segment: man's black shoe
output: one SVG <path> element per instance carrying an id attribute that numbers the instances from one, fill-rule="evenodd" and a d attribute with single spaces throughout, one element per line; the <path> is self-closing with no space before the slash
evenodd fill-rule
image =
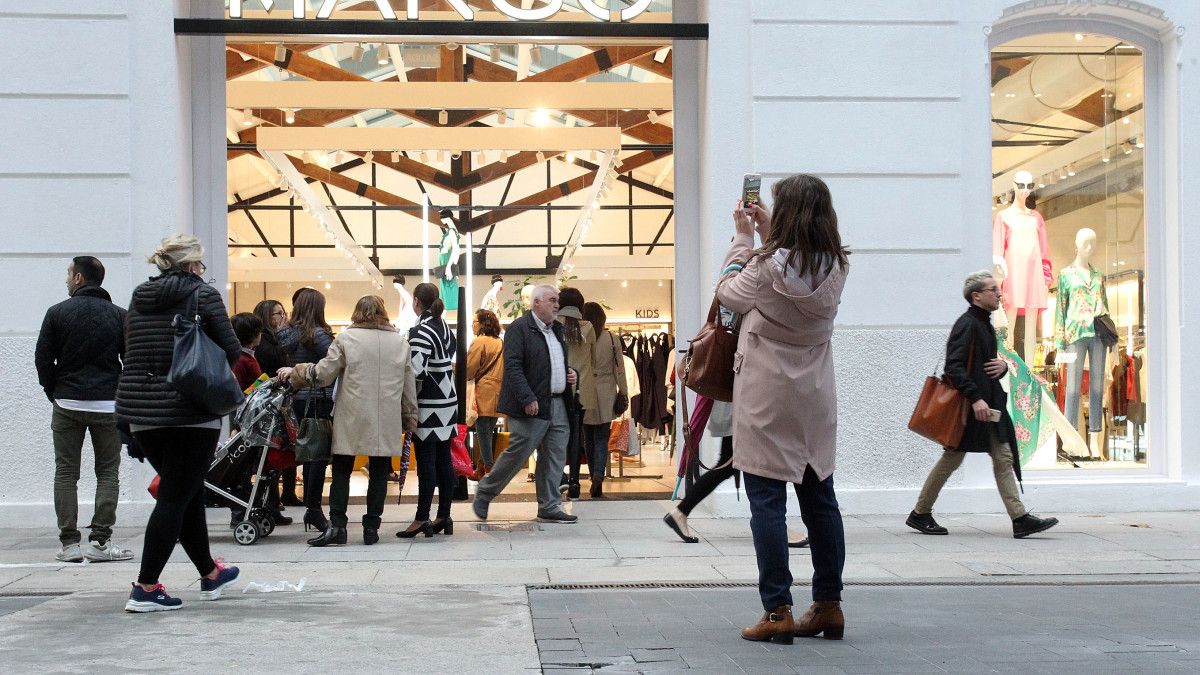
<path id="1" fill-rule="evenodd" d="M 948 530 L 937 523 L 931 514 L 919 514 L 914 511 L 911 511 L 906 521 L 906 525 L 924 534 L 933 535 L 948 535 Z"/>
<path id="2" fill-rule="evenodd" d="M 1044 519 L 1038 517 L 1031 514 L 1027 514 L 1014 520 L 1013 525 L 1014 538 L 1024 538 L 1037 533 L 1045 531 L 1058 524 L 1058 519 L 1053 517 Z"/>
<path id="3" fill-rule="evenodd" d="M 549 523 L 572 524 L 578 520 L 577 516 L 566 513 L 562 511 L 551 513 L 538 513 L 537 518 L 539 522 Z"/>

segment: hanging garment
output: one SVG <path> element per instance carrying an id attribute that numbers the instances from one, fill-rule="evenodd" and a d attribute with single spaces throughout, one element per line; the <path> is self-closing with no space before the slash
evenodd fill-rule
<path id="1" fill-rule="evenodd" d="M 1031 459 L 1038 447 L 1040 438 L 1045 434 L 1053 433 L 1047 416 L 1042 414 L 1043 385 L 1024 360 L 1017 353 L 1005 347 L 1006 329 L 1002 328 L 997 331 L 998 356 L 1008 364 L 1008 407 L 1009 415 L 1013 422 L 1018 448 L 1016 448 L 1019 462 L 1023 466 Z"/>
<path id="2" fill-rule="evenodd" d="M 458 307 L 459 286 L 458 277 L 458 254 L 457 234 L 448 228 L 443 235 L 439 250 L 439 266 L 436 270 L 440 288 L 440 294 L 446 310 L 456 311 Z"/>

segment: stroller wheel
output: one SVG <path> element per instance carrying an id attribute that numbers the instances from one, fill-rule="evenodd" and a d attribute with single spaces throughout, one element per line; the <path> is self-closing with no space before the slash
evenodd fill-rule
<path id="1" fill-rule="evenodd" d="M 272 534 L 275 528 L 275 523 L 273 518 L 269 515 L 262 515 L 257 521 L 260 532 L 260 536 L 264 538 Z"/>
<path id="2" fill-rule="evenodd" d="M 260 535 L 259 527 L 254 521 L 245 521 L 238 524 L 234 529 L 234 535 L 235 539 L 240 545 L 247 546 L 256 542 Z"/>

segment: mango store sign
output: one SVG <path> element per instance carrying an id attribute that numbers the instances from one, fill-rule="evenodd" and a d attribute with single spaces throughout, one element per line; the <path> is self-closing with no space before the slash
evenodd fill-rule
<path id="1" fill-rule="evenodd" d="M 545 0 L 541 6 L 531 9 L 520 8 L 521 0 L 491 0 L 496 10 L 506 16 L 519 21 L 540 21 L 548 19 L 559 13 L 563 8 L 564 0 Z M 599 5 L 606 0 L 578 0 L 580 7 L 593 18 L 600 21 L 631 21 L 645 12 L 653 0 L 637 0 L 621 10 L 610 10 Z M 472 21 L 475 17 L 475 9 L 464 0 L 447 0 L 453 8 L 464 20 Z M 329 19 L 334 13 L 338 0 L 324 0 L 314 16 L 318 19 Z M 396 20 L 400 18 L 387 0 L 373 0 L 380 14 L 385 19 Z M 307 19 L 307 3 L 303 0 L 292 0 L 292 18 Z M 247 0 L 229 0 L 229 17 L 235 19 L 243 17 L 243 6 Z M 406 19 L 419 20 L 419 0 L 406 0 Z M 268 13 L 276 6 L 276 0 L 256 0 Z"/>

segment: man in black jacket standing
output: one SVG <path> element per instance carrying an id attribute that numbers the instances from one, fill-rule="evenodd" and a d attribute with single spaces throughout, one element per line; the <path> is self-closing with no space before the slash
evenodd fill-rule
<path id="1" fill-rule="evenodd" d="M 35 362 L 40 383 L 53 406 L 52 429 L 55 454 L 54 502 L 62 547 L 55 559 L 66 562 L 129 560 L 133 553 L 119 548 L 111 539 L 118 499 L 121 440 L 116 425 L 114 405 L 124 346 L 125 310 L 115 305 L 103 287 L 104 267 L 96 257 L 78 255 L 68 267 L 67 288 L 70 298 L 47 310 L 36 345 Z M 81 548 L 81 534 L 77 526 L 78 510 L 77 484 L 80 477 L 82 446 L 88 432 L 94 449 L 97 486 L 88 547 Z"/>
<path id="2" fill-rule="evenodd" d="M 944 535 L 949 533 L 933 519 L 932 508 L 945 482 L 961 464 L 967 452 L 987 453 L 991 456 L 996 484 L 1013 525 L 1014 538 L 1022 538 L 1049 529 L 1059 522 L 1054 518 L 1041 519 L 1027 512 L 1019 496 L 1020 467 L 1013 450 L 1017 447 L 1014 427 L 1007 411 L 1008 396 L 999 381 L 1008 371 L 1008 364 L 998 357 L 997 336 L 989 318 L 1000 306 L 1001 291 L 991 272 L 981 271 L 969 275 L 964 282 L 963 296 L 971 306 L 956 322 L 948 339 L 945 363 L 945 374 L 970 405 L 965 432 L 958 448 L 947 448 L 930 473 L 905 524 L 925 534 Z"/>
<path id="3" fill-rule="evenodd" d="M 561 324 L 555 321 L 559 307 L 557 289 L 551 286 L 538 286 L 533 290 L 531 312 L 513 322 L 504 336 L 504 372 L 497 410 L 506 415 L 510 433 L 510 446 L 498 459 L 490 472 L 478 484 L 473 509 L 479 519 L 486 520 L 490 503 L 526 465 L 531 454 L 540 447 L 535 472 L 539 522 L 574 523 L 578 517 L 564 512 L 558 487 L 565 463 L 569 429 L 566 401 L 577 381 L 577 374 L 568 368 Z"/>

